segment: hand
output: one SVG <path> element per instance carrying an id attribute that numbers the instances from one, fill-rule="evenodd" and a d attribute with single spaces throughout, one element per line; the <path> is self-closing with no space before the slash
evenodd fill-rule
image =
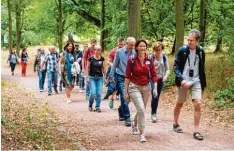
<path id="1" fill-rule="evenodd" d="M 154 88 L 153 93 L 153 97 L 156 98 L 158 94 L 157 93 L 157 88 Z"/>
<path id="2" fill-rule="evenodd" d="M 181 86 L 184 88 L 189 88 L 190 87 L 184 79 L 181 83 Z"/>
<path id="3" fill-rule="evenodd" d="M 40 68 L 41 73 L 42 72 L 42 68 Z"/>
<path id="4" fill-rule="evenodd" d="M 128 103 L 131 102 L 129 96 L 128 92 L 126 90 L 125 93 L 125 99 Z"/>
<path id="5" fill-rule="evenodd" d="M 156 70 L 160 68 L 160 65 L 159 65 L 155 67 Z"/>
<path id="6" fill-rule="evenodd" d="M 163 82 L 167 82 L 167 77 L 165 75 L 163 78 Z"/>
<path id="7" fill-rule="evenodd" d="M 116 82 L 115 81 L 113 77 L 110 77 L 110 82 L 112 83 Z"/>

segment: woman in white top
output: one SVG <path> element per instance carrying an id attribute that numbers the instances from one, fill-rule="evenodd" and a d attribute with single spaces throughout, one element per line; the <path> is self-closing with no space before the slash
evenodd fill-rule
<path id="1" fill-rule="evenodd" d="M 157 111 L 159 98 L 163 88 L 164 83 L 167 81 L 170 71 L 168 59 L 166 55 L 162 53 L 165 47 L 163 43 L 161 42 L 155 42 L 154 44 L 153 42 L 152 48 L 154 52 L 154 54 L 152 54 L 152 56 L 154 59 L 154 64 L 156 71 L 158 79 L 157 90 L 157 94 L 158 94 L 155 98 L 153 94 L 152 93 L 151 108 L 151 118 L 153 123 L 155 123 L 157 119 Z M 154 86 L 151 81 L 151 88 L 152 92 L 154 90 Z"/>

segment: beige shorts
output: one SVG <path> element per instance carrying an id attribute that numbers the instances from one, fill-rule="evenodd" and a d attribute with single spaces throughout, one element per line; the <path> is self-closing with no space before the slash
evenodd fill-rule
<path id="1" fill-rule="evenodd" d="M 195 82 L 191 88 L 184 88 L 181 86 L 182 87 L 177 87 L 177 91 L 176 96 L 177 102 L 184 103 L 187 99 L 187 95 L 190 89 L 191 95 L 191 99 L 194 100 L 194 99 L 197 100 L 201 100 L 202 94 L 201 86 L 200 82 L 196 82 L 196 84 Z"/>

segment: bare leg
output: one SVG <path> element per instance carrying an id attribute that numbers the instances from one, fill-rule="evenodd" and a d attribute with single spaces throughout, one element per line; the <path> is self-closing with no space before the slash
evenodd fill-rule
<path id="1" fill-rule="evenodd" d="M 175 107 L 174 110 L 174 124 L 178 124 L 178 121 L 180 114 L 181 109 L 183 105 L 183 103 L 179 103 L 177 102 Z"/>
<path id="2" fill-rule="evenodd" d="M 198 132 L 199 125 L 201 116 L 201 104 L 200 100 L 194 100 L 194 110 L 195 108 L 194 115 L 194 132 Z"/>

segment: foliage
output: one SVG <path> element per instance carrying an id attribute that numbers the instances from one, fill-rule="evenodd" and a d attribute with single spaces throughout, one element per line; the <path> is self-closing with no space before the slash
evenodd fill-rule
<path id="1" fill-rule="evenodd" d="M 2 134 L 1 145 L 3 150 L 17 149 L 24 150 L 35 150 L 40 149 L 45 150 L 65 149 L 63 148 L 72 149 L 77 149 L 77 147 L 71 139 L 67 138 L 66 133 L 62 132 L 57 129 L 59 126 L 54 113 L 50 108 L 46 102 L 42 100 L 36 99 L 34 95 L 27 93 L 22 89 L 17 87 L 16 83 L 11 82 L 7 81 L 2 81 L 2 85 L 5 85 L 2 89 L 2 104 L 1 108 L 2 112 L 1 123 Z M 14 89 L 11 88 L 14 87 Z"/>
<path id="2" fill-rule="evenodd" d="M 232 79 L 231 77 L 228 81 L 228 85 L 226 89 L 222 90 L 218 90 L 214 95 L 215 103 L 217 107 L 233 107 L 234 105 L 234 76 Z"/>

